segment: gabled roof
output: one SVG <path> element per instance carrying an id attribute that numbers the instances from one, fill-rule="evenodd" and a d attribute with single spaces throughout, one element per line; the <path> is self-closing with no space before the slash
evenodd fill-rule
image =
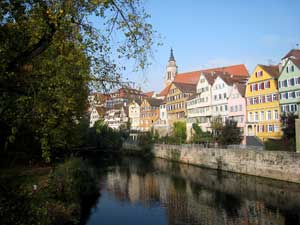
<path id="1" fill-rule="evenodd" d="M 288 58 L 300 59 L 300 50 L 298 49 L 293 49 L 289 51 L 282 59 L 282 60 Z"/>
<path id="2" fill-rule="evenodd" d="M 173 82 L 179 83 L 192 84 L 196 85 L 198 83 L 201 73 L 205 73 L 208 74 L 214 72 L 222 72 L 232 74 L 230 75 L 246 78 L 249 76 L 248 70 L 246 68 L 244 64 L 237 64 L 239 65 L 234 65 L 230 66 L 213 68 L 190 72 L 182 73 L 176 75 L 174 80 Z M 166 96 L 170 88 L 170 85 L 167 85 L 159 94 L 159 96 Z M 213 82 L 212 78 L 207 78 L 211 80 L 208 82 Z"/>
<path id="3" fill-rule="evenodd" d="M 135 99 L 133 100 L 128 104 L 130 104 L 134 102 L 138 104 L 138 105 L 142 105 L 141 104 L 142 101 L 139 99 Z"/>
<path id="4" fill-rule="evenodd" d="M 245 96 L 246 86 L 245 84 L 235 83 L 234 85 L 236 86 L 238 91 L 243 98 Z"/>
<path id="5" fill-rule="evenodd" d="M 146 101 L 152 106 L 160 106 L 163 102 L 163 100 L 161 99 L 151 98 L 146 99 L 144 100 Z"/>
<path id="6" fill-rule="evenodd" d="M 296 59 L 290 59 L 300 70 L 300 58 Z"/>
<path id="7" fill-rule="evenodd" d="M 170 84 L 164 88 L 159 94 L 159 96 L 166 96 L 168 93 L 171 86 L 171 84 Z"/>
<path id="8" fill-rule="evenodd" d="M 152 97 L 153 96 L 155 92 L 153 91 L 149 91 L 151 92 L 147 92 L 143 93 L 144 95 L 148 97 Z"/>
<path id="9" fill-rule="evenodd" d="M 203 75 L 209 84 L 212 85 L 213 84 L 216 77 L 214 74 L 214 72 L 202 72 L 201 75 Z"/>
<path id="10" fill-rule="evenodd" d="M 250 75 L 249 74 L 244 64 L 240 64 L 238 65 L 234 65 L 230 66 L 222 67 L 207 69 L 196 71 L 178 74 L 175 77 L 174 82 L 185 83 L 196 84 L 198 81 L 201 74 L 201 73 L 218 72 L 223 72 L 228 73 L 234 76 L 242 76 L 247 77 Z"/>
<path id="11" fill-rule="evenodd" d="M 178 74 L 175 77 L 174 82 L 181 83 L 193 84 L 197 84 L 198 81 L 200 76 L 201 71 L 193 71 L 195 72 L 190 72 Z"/>
<path id="12" fill-rule="evenodd" d="M 184 93 L 195 93 L 196 91 L 196 84 L 192 84 L 184 83 L 173 82 L 174 85 Z"/>
<path id="13" fill-rule="evenodd" d="M 280 74 L 279 73 L 279 66 L 277 65 L 263 65 L 259 64 L 258 66 L 259 66 L 264 70 L 270 75 L 274 78 L 278 78 Z"/>

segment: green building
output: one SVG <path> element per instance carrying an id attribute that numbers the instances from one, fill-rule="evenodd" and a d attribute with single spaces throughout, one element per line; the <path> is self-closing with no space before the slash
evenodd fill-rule
<path id="1" fill-rule="evenodd" d="M 300 49 L 292 49 L 286 56 L 282 58 L 281 63 L 281 70 L 280 75 L 278 79 L 278 86 L 280 97 L 280 105 L 281 113 L 286 113 L 290 112 L 295 114 L 299 110 L 300 96 Z"/>

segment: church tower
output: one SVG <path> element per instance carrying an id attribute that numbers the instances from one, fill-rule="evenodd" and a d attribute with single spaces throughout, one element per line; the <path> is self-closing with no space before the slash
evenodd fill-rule
<path id="1" fill-rule="evenodd" d="M 171 48 L 170 58 L 169 59 L 168 64 L 166 68 L 166 72 L 164 82 L 164 87 L 168 86 L 174 79 L 177 73 L 177 67 L 175 59 L 173 53 L 173 49 Z"/>

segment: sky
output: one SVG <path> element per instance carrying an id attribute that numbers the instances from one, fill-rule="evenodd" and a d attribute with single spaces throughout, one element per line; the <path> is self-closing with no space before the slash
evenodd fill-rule
<path id="1" fill-rule="evenodd" d="M 296 44 L 300 42 L 300 0 L 187 0 L 145 0 L 145 6 L 146 10 L 151 16 L 150 22 L 154 27 L 162 36 L 163 47 L 154 47 L 154 53 L 151 61 L 152 65 L 145 70 L 135 73 L 128 69 L 124 74 L 129 80 L 137 82 L 145 91 L 149 91 L 153 90 L 159 92 L 163 87 L 163 81 L 171 47 L 173 48 L 176 61 L 179 73 L 193 71 L 207 68 L 231 65 L 236 64 L 245 64 L 251 74 L 257 64 L 277 64 L 284 55 L 292 48 L 296 48 Z"/>

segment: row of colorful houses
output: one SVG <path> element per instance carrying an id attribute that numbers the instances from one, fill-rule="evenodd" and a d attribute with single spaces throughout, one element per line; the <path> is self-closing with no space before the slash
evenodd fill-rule
<path id="1" fill-rule="evenodd" d="M 171 131 L 172 124 L 177 121 L 187 121 L 187 135 L 190 139 L 192 132 L 192 123 L 198 123 L 204 131 L 211 131 L 211 122 L 213 118 L 220 117 L 224 123 L 226 119 L 235 120 L 245 136 L 257 136 L 263 141 L 269 138 L 280 138 L 282 135 L 280 117 L 283 113 L 296 113 L 300 102 L 300 50 L 294 49 L 284 56 L 278 65 L 257 65 L 251 76 L 244 65 L 236 65 L 219 68 L 215 68 L 179 74 L 177 72 L 177 65 L 172 51 L 166 70 L 165 81 L 165 87 L 156 98 L 161 98 L 161 103 L 159 107 L 150 103 L 150 100 L 144 100 L 144 104 L 141 102 L 141 123 L 139 127 L 137 122 L 135 128 L 142 131 L 147 131 L 153 128 L 163 133 L 167 133 Z M 144 113 L 145 102 L 154 109 L 146 114 L 155 115 L 154 117 L 144 117 Z M 135 121 L 139 121 L 136 114 Z M 133 108 L 137 108 L 137 102 Z"/>
<path id="2" fill-rule="evenodd" d="M 242 130 L 244 137 L 249 136 L 255 136 L 264 141 L 269 138 L 280 138 L 282 135 L 280 117 L 283 113 L 295 113 L 299 110 L 300 96 L 300 50 L 296 49 L 292 49 L 289 53 L 282 58 L 278 65 L 258 65 L 250 76 L 247 69 L 243 64 L 202 70 L 184 73 L 178 73 L 178 69 L 172 49 L 166 69 L 164 80 L 164 88 L 160 93 L 156 94 L 152 92 L 146 93 L 140 92 L 135 96 L 122 101 L 126 114 L 131 125 L 131 129 L 137 131 L 148 131 L 152 129 L 157 130 L 162 136 L 172 132 L 173 123 L 179 121 L 186 121 L 187 125 L 187 137 L 190 138 L 192 133 L 192 123 L 198 123 L 204 131 L 211 131 L 211 121 L 215 118 L 220 118 L 224 123 L 228 118 L 237 121 L 238 127 Z M 246 138 L 243 139 L 244 143 L 246 143 Z"/>

